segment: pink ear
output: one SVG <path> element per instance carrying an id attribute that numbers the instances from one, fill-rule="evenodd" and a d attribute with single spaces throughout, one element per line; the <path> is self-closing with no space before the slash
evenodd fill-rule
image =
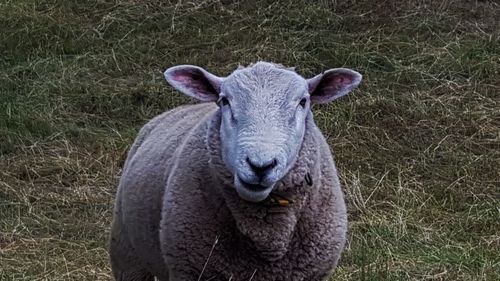
<path id="1" fill-rule="evenodd" d="M 362 81 L 362 75 L 355 71 L 344 68 L 338 68 L 329 70 L 312 78 L 307 80 L 312 103 L 327 103 L 347 94 L 355 88 Z"/>
<path id="2" fill-rule="evenodd" d="M 164 73 L 165 78 L 173 87 L 187 95 L 206 102 L 217 101 L 221 85 L 224 79 L 216 76 L 199 67 L 190 65 L 179 65 L 167 69 Z"/>

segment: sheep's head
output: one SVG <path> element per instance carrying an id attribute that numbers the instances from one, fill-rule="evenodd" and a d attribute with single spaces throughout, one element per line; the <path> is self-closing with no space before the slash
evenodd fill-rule
<path id="1" fill-rule="evenodd" d="M 311 114 L 310 105 L 316 103 L 327 103 L 347 94 L 360 83 L 362 77 L 359 73 L 345 68 L 331 69 L 310 79 L 305 79 L 292 70 L 270 63 L 260 62 L 245 68 L 239 68 L 227 77 L 218 77 L 199 67 L 186 65 L 175 66 L 166 70 L 165 77 L 172 86 L 184 93 L 201 101 L 217 103 L 222 116 L 220 132 L 222 160 L 234 176 L 234 186 L 240 197 L 246 200 L 256 202 L 264 200 L 270 193 L 276 183 L 280 181 L 293 166 L 304 138 L 306 119 Z"/>

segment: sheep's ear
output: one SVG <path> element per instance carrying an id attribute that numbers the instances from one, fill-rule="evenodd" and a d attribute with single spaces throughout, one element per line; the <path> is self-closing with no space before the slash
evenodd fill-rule
<path id="1" fill-rule="evenodd" d="M 331 69 L 325 72 L 307 80 L 308 84 L 311 102 L 316 104 L 327 103 L 332 101 L 347 94 L 356 87 L 362 81 L 362 75 L 359 73 L 350 69 L 342 68 L 338 68 L 334 69 Z"/>
<path id="2" fill-rule="evenodd" d="M 178 90 L 189 96 L 193 97 L 203 102 L 217 101 L 220 92 L 220 88 L 224 78 L 218 77 L 208 72 L 200 67 L 189 65 L 178 65 L 165 70 L 164 75 L 169 84 Z"/>

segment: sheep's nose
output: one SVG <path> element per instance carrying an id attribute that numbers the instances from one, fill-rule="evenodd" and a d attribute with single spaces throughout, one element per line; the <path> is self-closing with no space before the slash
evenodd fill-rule
<path id="1" fill-rule="evenodd" d="M 254 162 L 249 158 L 247 156 L 246 160 L 253 172 L 262 180 L 262 179 L 265 175 L 269 173 L 269 171 L 277 165 L 277 161 L 276 158 L 274 158 L 268 161 L 261 163 L 258 164 Z"/>

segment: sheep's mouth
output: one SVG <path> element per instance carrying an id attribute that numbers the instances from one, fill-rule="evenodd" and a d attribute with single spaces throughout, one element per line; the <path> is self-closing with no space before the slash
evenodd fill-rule
<path id="1" fill-rule="evenodd" d="M 263 191 L 268 189 L 269 187 L 264 186 L 259 184 L 251 184 L 244 181 L 240 179 L 241 184 L 247 189 L 252 191 L 257 192 Z"/>
<path id="2" fill-rule="evenodd" d="M 237 176 L 235 178 L 235 188 L 240 198 L 241 198 L 247 201 L 254 202 L 260 202 L 266 199 L 270 193 L 273 189 L 273 186 L 265 186 L 261 184 L 253 184 L 246 182 L 242 180 Z"/>

